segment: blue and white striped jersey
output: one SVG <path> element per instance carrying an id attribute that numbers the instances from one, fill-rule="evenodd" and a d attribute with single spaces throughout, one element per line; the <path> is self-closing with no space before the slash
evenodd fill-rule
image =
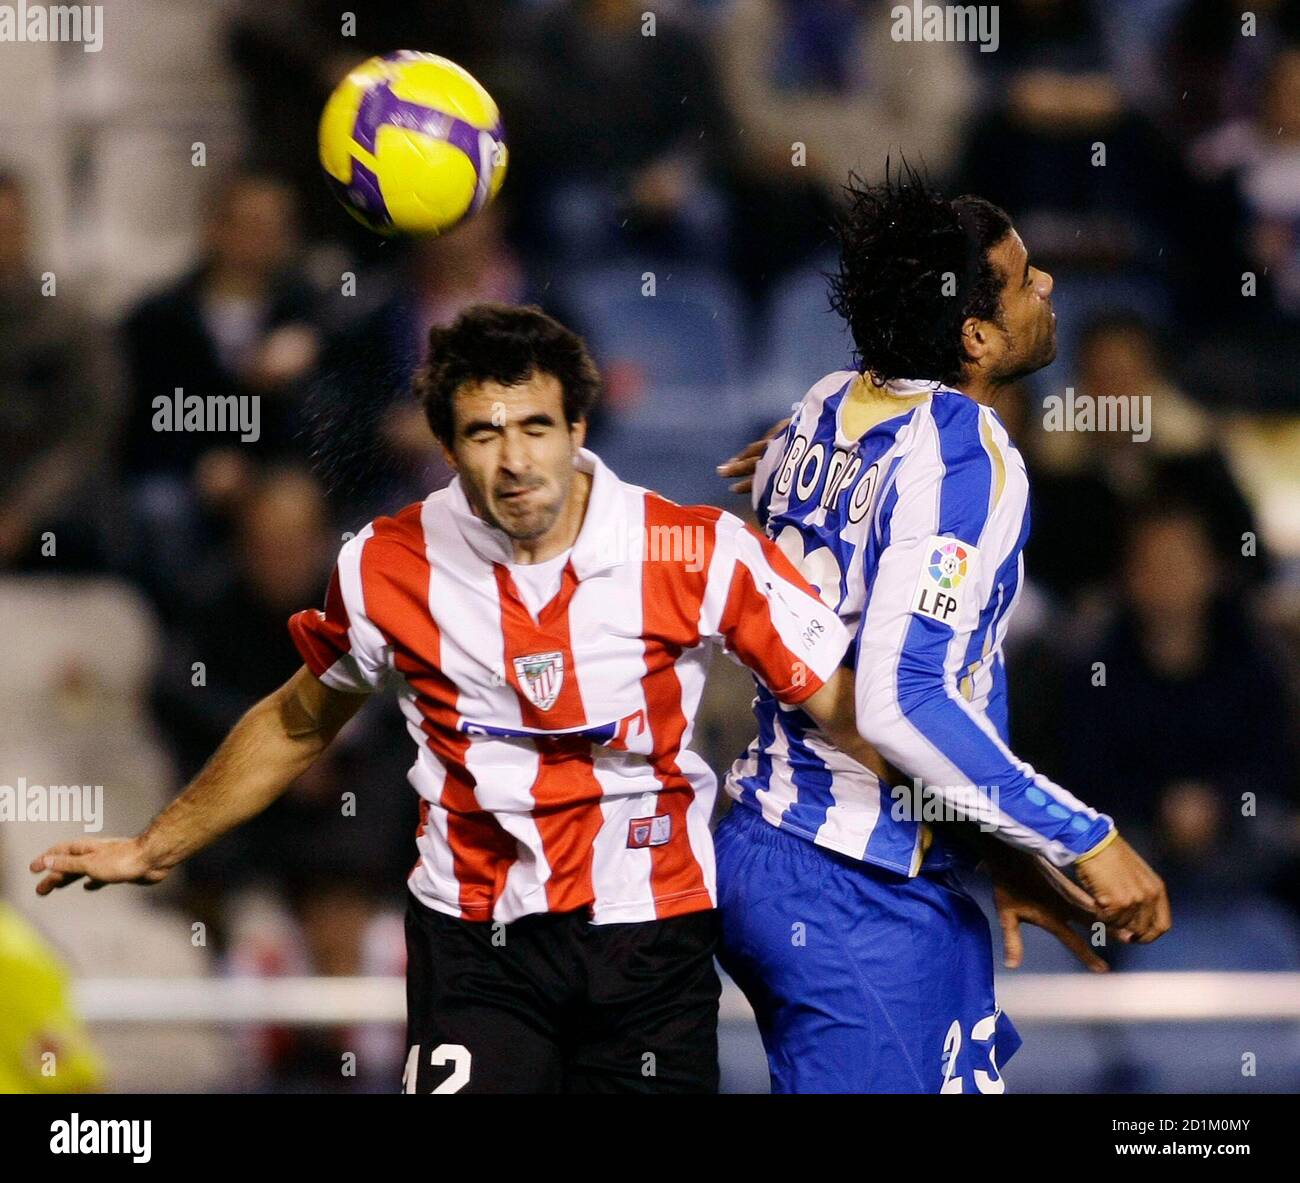
<path id="1" fill-rule="evenodd" d="M 895 382 L 884 388 L 900 408 L 855 439 L 845 435 L 841 411 L 858 374 L 841 370 L 818 381 L 797 406 L 789 428 L 771 442 L 755 473 L 754 498 L 759 522 L 857 637 L 845 660 L 854 664 L 858 729 L 895 767 L 924 784 L 930 805 L 887 785 L 832 745 L 802 710 L 783 706 L 760 686 L 754 704 L 759 734 L 726 778 L 727 793 L 774 825 L 846 855 L 909 875 L 949 864 L 952 855 L 930 837 L 935 802 L 992 830 L 1064 867 L 1109 838 L 1113 824 L 1018 758 L 1007 747 L 1007 705 L 1003 642 L 1023 579 L 1022 553 L 1029 527 L 1026 467 L 994 412 L 960 393 L 928 383 Z"/>

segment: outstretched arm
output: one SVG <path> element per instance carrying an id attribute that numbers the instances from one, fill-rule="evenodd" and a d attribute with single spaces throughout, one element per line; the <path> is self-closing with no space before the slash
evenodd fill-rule
<path id="1" fill-rule="evenodd" d="M 992 877 L 1008 969 L 1019 966 L 1023 954 L 1019 926 L 1029 922 L 1050 932 L 1092 972 L 1105 972 L 1108 966 L 1072 926 L 1102 920 L 1121 941 L 1150 940 L 1171 927 L 1169 904 L 1161 881 L 1141 857 L 1118 836 L 1097 853 L 1073 864 L 1081 889 L 1039 854 L 1021 848 L 983 831 L 973 822 L 930 823 L 970 849 Z M 908 783 L 858 731 L 853 704 L 853 675 L 843 667 L 801 706 L 836 747 L 876 774 L 886 784 Z"/>
<path id="2" fill-rule="evenodd" d="M 307 770 L 364 702 L 366 696 L 332 690 L 303 667 L 283 686 L 256 704 L 241 718 L 188 788 L 165 808 L 141 834 L 128 838 L 75 840 L 55 845 L 31 862 L 32 873 L 47 872 L 35 889 L 42 896 L 84 877 L 90 890 L 114 882 L 159 883 L 176 865 L 238 825 L 264 810 Z"/>

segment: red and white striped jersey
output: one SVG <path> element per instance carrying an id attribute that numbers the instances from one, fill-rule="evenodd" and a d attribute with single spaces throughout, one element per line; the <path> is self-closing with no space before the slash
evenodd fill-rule
<path id="1" fill-rule="evenodd" d="M 812 695 L 837 667 L 849 642 L 846 630 L 775 545 L 731 515 L 710 507 L 684 507 L 621 480 L 584 449 L 575 462 L 593 481 L 586 513 L 556 596 L 534 617 L 522 602 L 509 572 L 510 538 L 473 514 L 458 481 L 394 515 L 377 519 L 343 546 L 323 609 L 299 612 L 290 619 L 291 635 L 309 669 L 328 686 L 351 693 L 377 691 L 392 675 L 418 754 L 408 776 L 421 799 L 416 861 L 409 888 L 424 905 L 461 919 L 511 921 L 527 914 L 589 908 L 594 923 L 643 921 L 707 909 L 717 902 L 709 820 L 717 787 L 713 773 L 688 747 L 714 643 L 748 666 L 781 701 L 794 704 Z"/>

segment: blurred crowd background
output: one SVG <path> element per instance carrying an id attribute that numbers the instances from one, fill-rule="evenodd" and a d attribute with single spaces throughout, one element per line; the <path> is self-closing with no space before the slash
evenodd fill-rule
<path id="1" fill-rule="evenodd" d="M 827 309 L 824 271 L 835 263 L 829 225 L 850 168 L 873 180 L 901 153 L 949 192 L 977 192 L 1009 210 L 1037 265 L 1053 273 L 1061 355 L 996 407 L 1029 463 L 1033 527 L 1010 655 L 1015 750 L 1116 820 L 1170 881 L 1177 926 L 1158 946 L 1116 954 L 1121 967 L 1300 970 L 1300 799 L 1295 694 L 1300 651 L 1300 3 L 1257 0 L 1247 36 L 1240 5 L 1218 0 L 1014 0 L 1000 5 L 1000 45 L 896 42 L 885 0 L 408 0 L 345 5 L 317 0 L 112 0 L 101 54 L 73 45 L 0 45 L 0 605 L 6 636 L 0 710 L 0 782 L 104 784 L 108 833 L 137 828 L 196 771 L 240 714 L 299 665 L 284 624 L 290 612 L 316 603 L 343 535 L 449 479 L 407 389 L 427 329 L 481 299 L 538 302 L 588 335 L 608 381 L 591 444 L 619 474 L 677 497 L 749 512 L 712 470 L 851 354 L 842 326 Z M 35 901 L 25 862 L 69 826 L 2 828 L 4 900 L 39 926 L 79 973 L 102 977 L 400 973 L 402 898 L 416 814 L 405 731 L 393 703 L 367 706 L 322 762 L 265 815 L 203 854 L 163 888 Z M 382 242 L 353 224 L 325 189 L 315 158 L 315 125 L 325 97 L 352 63 L 397 48 L 433 50 L 466 65 L 500 102 L 512 155 L 503 197 L 489 212 L 441 240 Z M 1300 1088 L 1300 1032 L 1179 1027 L 1034 1030 L 1010 1077 L 1022 1089 Z M 359 1047 L 355 1031 L 152 1032 L 98 1031 L 114 1087 L 391 1088 L 402 1033 L 371 1030 L 359 1078 L 339 1079 L 339 1048 Z M 153 430 L 153 400 L 175 390 L 260 396 L 261 439 Z M 1149 397 L 1152 435 L 1044 431 L 1043 399 L 1077 393 Z M 719 772 L 750 739 L 747 675 L 722 663 L 712 682 L 699 744 Z M 735 1034 L 731 1086 L 761 1086 L 752 1047 Z M 1068 958 L 1045 941 L 1030 944 L 1029 969 L 1068 972 Z M 1237 1046 L 1270 1048 L 1268 1071 L 1243 1079 Z M 356 12 L 355 37 L 340 36 L 342 9 Z"/>

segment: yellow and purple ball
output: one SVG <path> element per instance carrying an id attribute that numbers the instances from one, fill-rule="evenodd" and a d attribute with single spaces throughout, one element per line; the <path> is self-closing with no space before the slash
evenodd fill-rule
<path id="1" fill-rule="evenodd" d="M 492 97 L 467 71 L 445 58 L 423 52 L 401 51 L 370 59 L 354 68 L 333 92 L 324 109 L 319 128 L 320 160 L 332 191 L 355 218 L 379 234 L 442 234 L 479 211 L 497 195 L 506 174 L 508 156 L 499 111 Z"/>

